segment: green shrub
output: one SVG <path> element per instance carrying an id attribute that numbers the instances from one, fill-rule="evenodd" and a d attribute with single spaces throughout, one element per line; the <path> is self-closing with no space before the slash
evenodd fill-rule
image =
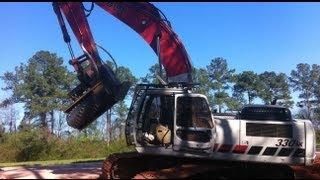
<path id="1" fill-rule="evenodd" d="M 22 131 L 14 133 L 8 133 L 4 135 L 0 144 L 0 162 L 11 162 L 32 161 L 53 160 L 72 159 L 95 158 L 100 158 L 107 157 L 111 153 L 128 151 L 132 151 L 134 149 L 131 147 L 127 147 L 125 139 L 121 139 L 113 142 L 108 145 L 104 140 L 86 138 L 82 137 L 71 137 L 67 139 L 61 139 L 55 136 L 43 131 L 39 130 L 31 130 L 29 131 Z"/>

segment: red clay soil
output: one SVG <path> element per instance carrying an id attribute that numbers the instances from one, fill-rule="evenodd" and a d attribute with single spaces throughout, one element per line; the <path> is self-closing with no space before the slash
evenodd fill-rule
<path id="1" fill-rule="evenodd" d="M 77 179 L 82 178 L 86 178 L 93 179 L 98 178 L 101 173 L 102 162 L 94 163 L 65 165 L 45 167 L 22 167 L 0 168 L 0 179 L 30 178 L 37 178 L 44 179 L 42 178 L 64 179 L 75 178 Z M 131 177 L 140 179 L 160 177 L 164 176 L 175 178 L 185 178 L 184 174 L 185 175 L 193 175 L 192 178 L 198 178 L 197 171 L 202 171 L 208 166 L 200 164 L 201 168 L 194 168 L 195 165 L 185 165 L 178 168 L 164 168 L 157 171 L 145 171 L 134 175 Z M 295 178 L 298 179 L 320 179 L 320 158 L 319 153 L 313 165 L 309 167 L 299 166 L 290 166 L 294 170 Z M 214 174 L 218 173 L 228 175 L 231 170 L 220 165 L 215 170 L 213 166 L 210 170 L 210 172 L 214 170 Z M 210 175 L 206 176 L 202 175 L 204 178 L 211 177 Z M 233 168 L 233 173 L 237 174 Z M 129 169 L 124 169 L 127 171 Z M 192 170 L 192 173 L 189 172 Z"/>
<path id="2" fill-rule="evenodd" d="M 302 178 L 303 179 L 320 179 L 320 156 L 317 156 L 313 165 L 313 166 L 308 167 L 298 166 L 292 166 L 292 170 L 293 169 L 295 173 L 295 177 L 298 179 Z"/>
<path id="3" fill-rule="evenodd" d="M 197 168 L 192 167 L 194 166 L 189 166 L 191 167 L 180 167 L 179 170 L 181 171 L 177 171 L 177 168 L 172 168 L 164 169 L 157 171 L 147 171 L 136 174 L 133 178 L 134 179 L 152 179 L 156 178 L 157 180 L 160 176 L 160 179 L 164 177 L 177 178 L 187 178 L 183 176 L 186 174 L 191 175 L 191 176 L 192 177 L 198 178 L 200 176 L 192 176 L 194 173 L 195 175 L 197 169 L 199 170 L 205 168 L 205 166 Z M 291 166 L 291 167 L 294 172 L 294 179 L 320 179 L 320 157 L 318 157 L 315 161 L 313 166 L 308 167 L 302 166 Z M 223 167 L 222 170 L 221 170 L 216 171 L 223 174 Z M 192 173 L 188 172 L 183 172 L 186 171 L 191 171 L 189 170 L 195 171 L 195 172 Z M 208 176 L 204 176 L 204 178 L 211 177 L 209 174 Z M 231 170 L 235 173 L 237 172 L 233 170 Z M 211 169 L 211 171 L 213 170 L 215 169 Z M 242 173 L 238 173 L 239 175 Z"/>
<path id="4" fill-rule="evenodd" d="M 294 179 L 318 179 L 320 180 L 320 153 L 318 153 L 313 165 L 311 166 L 291 166 L 292 171 L 293 169 L 294 175 Z M 178 169 L 174 169 L 175 172 L 169 169 L 162 169 L 161 171 L 151 172 L 147 171 L 136 175 L 134 178 L 143 179 L 148 178 L 160 177 L 159 174 L 164 175 L 169 175 L 166 177 L 181 178 L 186 178 L 182 176 L 184 175 L 182 174 L 188 174 L 190 175 L 196 173 L 195 169 L 193 168 L 194 173 L 186 173 L 182 171 L 178 173 L 175 171 Z M 185 169 L 185 170 L 189 171 L 192 167 L 186 168 L 185 167 L 180 169 L 181 170 Z M 223 168 L 220 170 L 217 170 L 219 168 L 216 168 L 217 172 L 220 173 L 220 171 L 221 171 L 223 175 Z M 202 169 L 202 170 L 207 166 L 203 166 L 200 168 L 195 168 L 198 169 Z M 233 169 L 232 170 L 233 172 L 237 172 Z M 194 177 L 198 177 L 197 175 L 195 176 L 191 176 Z M 214 170 L 214 168 L 210 170 L 210 171 Z M 210 175 L 207 177 L 211 177 Z M 203 177 L 207 178 L 206 176 Z M 174 176 L 171 175 L 174 174 Z M 229 171 L 228 169 L 227 172 Z"/>

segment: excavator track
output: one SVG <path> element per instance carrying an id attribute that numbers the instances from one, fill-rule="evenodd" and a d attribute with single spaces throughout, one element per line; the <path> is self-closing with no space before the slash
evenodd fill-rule
<path id="1" fill-rule="evenodd" d="M 126 153 L 112 154 L 104 161 L 102 169 L 101 179 L 167 179 L 196 178 L 232 179 L 241 177 L 246 178 L 266 178 L 270 179 L 277 178 L 294 179 L 294 173 L 290 166 L 282 165 L 275 165 L 246 163 L 219 161 L 215 161 L 203 159 L 176 157 L 140 154 L 136 152 Z"/>

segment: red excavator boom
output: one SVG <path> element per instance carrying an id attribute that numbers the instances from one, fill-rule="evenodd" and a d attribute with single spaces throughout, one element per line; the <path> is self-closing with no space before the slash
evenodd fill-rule
<path id="1" fill-rule="evenodd" d="M 126 24 L 138 33 L 143 38 L 160 57 L 161 63 L 164 66 L 169 82 L 191 82 L 191 65 L 189 57 L 184 46 L 177 36 L 170 27 L 170 23 L 160 15 L 160 11 L 155 6 L 150 3 L 146 2 L 96 2 L 94 3 Z M 66 3 L 57 3 L 70 25 L 78 41 L 94 58 L 98 57 L 97 49 L 88 23 L 82 3 L 74 2 L 70 2 Z M 157 43 L 157 38 L 160 38 L 160 53 L 158 54 Z"/>
<path id="2" fill-rule="evenodd" d="M 63 34 L 64 40 L 67 44 L 72 58 L 70 61 L 77 73 L 80 84 L 73 90 L 69 94 L 73 100 L 73 104 L 66 110 L 68 124 L 73 127 L 79 129 L 83 129 L 116 103 L 124 98 L 130 86 L 129 82 L 120 83 L 115 74 L 109 66 L 102 62 L 87 20 L 86 10 L 81 2 L 53 2 L 53 7 L 58 19 Z M 151 47 L 158 55 L 160 63 L 165 69 L 168 82 L 183 82 L 188 83 L 192 82 L 191 73 L 192 68 L 189 57 L 183 45 L 176 34 L 173 31 L 169 23 L 159 9 L 150 3 L 144 2 L 95 2 L 100 7 L 126 24 L 138 33 Z M 84 55 L 76 58 L 72 50 L 70 43 L 71 40 L 64 22 L 63 14 L 84 51 Z M 92 2 L 92 7 L 91 11 L 94 7 Z"/>

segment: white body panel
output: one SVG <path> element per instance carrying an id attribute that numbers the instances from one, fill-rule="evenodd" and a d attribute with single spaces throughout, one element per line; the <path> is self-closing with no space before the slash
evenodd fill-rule
<path id="1" fill-rule="evenodd" d="M 217 133 L 210 150 L 201 150 L 192 152 L 192 150 L 186 151 L 177 151 L 178 149 L 173 150 L 172 146 L 166 147 L 136 147 L 137 151 L 141 153 L 156 154 L 160 154 L 172 156 L 206 158 L 218 160 L 239 161 L 249 162 L 270 163 L 283 164 L 298 165 L 311 166 L 316 155 L 315 142 L 315 132 L 310 121 L 305 120 L 303 121 L 283 122 L 271 121 L 252 121 L 233 119 L 220 119 L 215 118 L 216 130 Z M 276 137 L 264 137 L 246 136 L 246 122 L 251 123 L 274 124 L 291 124 L 293 127 L 293 138 L 283 138 L 284 139 L 289 139 L 289 142 L 294 139 L 300 141 L 302 146 L 293 145 L 292 148 L 293 149 L 289 156 L 278 156 L 282 148 L 289 148 L 289 144 L 286 146 L 275 146 L 279 143 L 278 140 L 282 138 Z M 238 144 L 246 144 L 248 147 L 243 154 L 232 153 L 232 151 Z M 258 154 L 252 155 L 248 154 L 248 152 L 252 146 L 261 146 L 263 147 Z M 228 152 L 220 152 L 218 151 L 222 144 L 231 144 L 233 148 Z M 305 157 L 294 157 L 293 155 L 298 148 L 305 149 Z M 263 155 L 263 152 L 269 147 L 277 149 L 274 155 Z M 214 144 L 219 144 L 219 146 L 214 149 Z M 193 142 L 192 146 L 199 143 Z M 208 145 L 206 142 L 206 148 Z"/>
<path id="2" fill-rule="evenodd" d="M 273 163 L 296 164 L 306 165 L 307 166 L 312 165 L 314 159 L 316 155 L 315 153 L 316 149 L 315 138 L 315 132 L 312 125 L 310 121 L 306 120 L 303 121 L 295 120 L 291 122 L 265 121 L 259 121 L 232 119 L 227 119 L 219 117 L 215 117 L 217 128 L 217 135 L 216 144 L 220 145 L 215 149 L 219 149 L 222 144 L 232 144 L 234 147 L 238 144 L 249 146 L 243 154 L 236 154 L 231 152 L 227 153 L 223 153 L 215 151 L 212 156 L 216 159 L 234 160 L 249 161 L 258 162 Z M 272 137 L 246 136 L 246 123 L 269 124 L 292 125 L 293 129 L 292 130 L 292 138 Z M 262 148 L 258 154 L 254 155 L 247 154 L 252 146 L 261 146 Z M 305 149 L 305 157 L 293 157 L 294 153 L 298 148 Z M 282 148 L 293 149 L 291 153 L 287 156 L 280 156 L 279 154 Z M 277 148 L 276 152 L 272 155 L 265 155 L 263 154 L 268 147 L 273 148 Z M 279 139 L 285 140 L 279 145 Z M 283 142 L 285 141 L 288 143 Z M 298 142 L 300 143 L 293 143 Z"/>
<path id="3" fill-rule="evenodd" d="M 316 154 L 315 132 L 312 123 L 308 120 L 272 121 L 274 120 L 253 120 L 237 119 L 233 116 L 212 116 L 213 129 L 192 127 L 181 127 L 176 124 L 177 98 L 182 96 L 197 97 L 205 98 L 208 103 L 206 96 L 195 94 L 177 88 L 167 89 L 162 89 L 158 88 L 153 90 L 141 91 L 143 95 L 137 95 L 131 106 L 132 107 L 128 116 L 126 126 L 126 136 L 128 144 L 133 144 L 139 153 L 154 154 L 159 154 L 171 156 L 176 156 L 202 158 L 208 159 L 234 161 L 256 162 L 263 163 L 273 163 L 308 166 L 312 164 Z M 173 96 L 175 100 L 174 119 L 172 133 L 173 136 L 171 144 L 167 146 L 157 145 L 147 145 L 142 143 L 141 134 L 141 122 L 136 113 L 139 109 L 135 108 L 144 103 L 145 94 L 161 94 Z M 205 132 L 211 134 L 210 139 L 203 142 L 198 142 L 190 140 L 183 140 L 176 134 L 179 129 L 186 129 L 190 131 Z M 196 137 L 200 137 L 198 134 Z"/>

